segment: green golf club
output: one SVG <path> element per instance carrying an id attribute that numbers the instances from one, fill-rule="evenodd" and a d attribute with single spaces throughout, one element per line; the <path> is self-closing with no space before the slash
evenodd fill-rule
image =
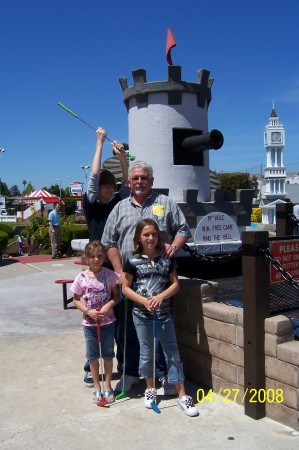
<path id="1" fill-rule="evenodd" d="M 82 122 L 87 126 L 95 131 L 97 129 L 88 123 L 74 112 L 70 109 L 64 105 L 60 102 L 58 102 L 58 106 L 59 106 L 69 113 L 70 114 Z M 135 160 L 135 156 L 130 154 L 129 153 L 129 157 L 130 161 L 131 161 Z M 113 141 L 109 138 L 106 135 L 106 139 L 110 142 L 112 143 Z"/>

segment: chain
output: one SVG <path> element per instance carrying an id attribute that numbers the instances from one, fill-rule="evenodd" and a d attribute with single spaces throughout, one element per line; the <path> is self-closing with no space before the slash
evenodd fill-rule
<path id="1" fill-rule="evenodd" d="M 292 221 L 297 225 L 299 225 L 299 221 L 296 216 L 292 213 L 290 213 L 289 216 Z"/>
<path id="2" fill-rule="evenodd" d="M 242 253 L 242 247 L 240 247 L 237 251 L 221 255 L 214 256 L 202 254 L 198 254 L 196 250 L 192 250 L 187 244 L 182 249 L 190 254 L 190 256 L 194 257 L 199 260 L 205 262 L 214 263 L 226 261 L 230 259 L 236 258 L 238 256 Z"/>
<path id="3" fill-rule="evenodd" d="M 295 280 L 293 278 L 290 274 L 290 273 L 284 270 L 282 264 L 276 259 L 272 255 L 269 247 L 262 247 L 264 248 L 259 248 L 260 253 L 264 255 L 267 260 L 269 260 L 272 265 L 273 268 L 280 273 L 284 280 L 294 287 L 299 291 L 299 283 Z"/>
<path id="4" fill-rule="evenodd" d="M 197 251 L 192 249 L 186 244 L 183 249 L 193 257 L 203 262 L 214 263 L 226 261 L 237 257 L 242 254 L 243 250 L 241 246 L 237 251 L 221 255 L 214 256 L 202 254 L 198 254 Z M 290 273 L 284 270 L 282 264 L 276 259 L 272 255 L 269 247 L 259 247 L 258 249 L 260 253 L 264 255 L 267 260 L 269 260 L 273 268 L 281 274 L 282 278 L 299 291 L 299 283 L 295 280 L 293 278 Z"/>

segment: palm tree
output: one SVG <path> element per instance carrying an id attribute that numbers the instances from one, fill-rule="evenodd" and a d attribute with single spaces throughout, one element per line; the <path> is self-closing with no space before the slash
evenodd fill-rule
<path id="1" fill-rule="evenodd" d="M 22 183 L 24 186 L 23 194 L 24 193 L 26 185 L 27 184 L 29 183 L 24 179 L 23 181 L 22 179 Z"/>

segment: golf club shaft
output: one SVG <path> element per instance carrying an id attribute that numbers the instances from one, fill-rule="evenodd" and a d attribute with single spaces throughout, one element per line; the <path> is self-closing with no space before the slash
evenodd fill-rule
<path id="1" fill-rule="evenodd" d="M 103 363 L 102 356 L 101 339 L 101 333 L 100 324 L 100 320 L 98 320 L 97 323 L 97 330 L 99 347 L 100 355 L 100 359 L 101 377 L 101 383 L 102 393 L 104 393 L 104 380 Z M 99 309 L 96 310 L 99 311 Z"/>
<path id="2" fill-rule="evenodd" d="M 116 400 L 122 399 L 122 398 L 126 397 L 125 386 L 125 382 L 126 360 L 126 356 L 127 336 L 127 322 L 128 298 L 124 296 L 124 305 L 125 309 L 124 322 L 124 341 L 123 360 L 123 372 L 122 376 L 123 378 L 122 385 L 122 389 L 121 393 L 116 396 Z"/>
<path id="3" fill-rule="evenodd" d="M 97 130 L 96 128 L 88 123 L 74 112 L 60 102 L 58 102 L 58 105 L 70 114 L 72 115 L 83 123 L 90 128 L 95 131 Z M 132 162 L 135 158 L 135 156 L 130 154 L 129 153 L 129 157 Z M 111 143 L 113 143 L 113 141 L 109 138 L 106 135 L 105 139 L 109 141 Z M 126 153 L 124 149 L 123 151 Z"/>
<path id="4" fill-rule="evenodd" d="M 97 130 L 96 128 L 88 123 L 83 119 L 67 107 L 60 102 L 58 102 L 58 105 L 66 111 L 72 115 L 83 123 L 87 126 L 95 131 Z M 107 136 L 104 138 L 110 142 L 113 142 Z"/>
<path id="5" fill-rule="evenodd" d="M 155 380 L 156 362 L 156 335 L 157 337 L 156 328 L 156 312 L 154 312 L 153 315 L 153 387 L 155 390 Z"/>
<path id="6" fill-rule="evenodd" d="M 157 324 L 157 314 L 155 311 L 153 314 L 153 384 L 154 396 L 156 391 L 155 389 L 155 385 L 156 367 L 156 346 L 157 328 L 156 330 Z M 151 403 L 152 409 L 157 413 L 161 413 L 161 412 L 156 403 L 154 398 L 154 400 Z"/>
<path id="7" fill-rule="evenodd" d="M 123 388 L 124 390 L 124 385 L 126 365 L 126 356 L 127 338 L 127 325 L 128 303 L 128 299 L 126 296 L 124 300 L 125 302 L 125 312 L 124 327 L 125 325 L 124 334 L 124 343 L 123 362 Z"/>

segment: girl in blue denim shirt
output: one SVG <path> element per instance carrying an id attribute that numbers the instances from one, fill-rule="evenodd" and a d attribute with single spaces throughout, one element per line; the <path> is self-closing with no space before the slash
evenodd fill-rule
<path id="1" fill-rule="evenodd" d="M 153 315 L 156 311 L 157 323 L 157 334 L 160 340 L 165 355 L 168 371 L 168 382 L 175 385 L 178 393 L 177 404 L 188 416 L 195 416 L 199 414 L 190 396 L 186 395 L 184 383 L 183 365 L 179 353 L 173 321 L 170 310 L 169 298 L 173 296 L 179 289 L 179 283 L 173 259 L 168 259 L 161 256 L 162 246 L 162 235 L 156 222 L 152 219 L 143 219 L 137 225 L 133 241 L 133 256 L 124 263 L 125 280 L 122 287 L 124 295 L 134 302 L 133 311 L 133 318 L 140 346 L 140 358 L 139 365 L 140 375 L 145 378 L 147 387 L 145 392 L 144 403 L 145 408 L 151 408 L 156 399 L 157 392 L 153 387 Z"/>

